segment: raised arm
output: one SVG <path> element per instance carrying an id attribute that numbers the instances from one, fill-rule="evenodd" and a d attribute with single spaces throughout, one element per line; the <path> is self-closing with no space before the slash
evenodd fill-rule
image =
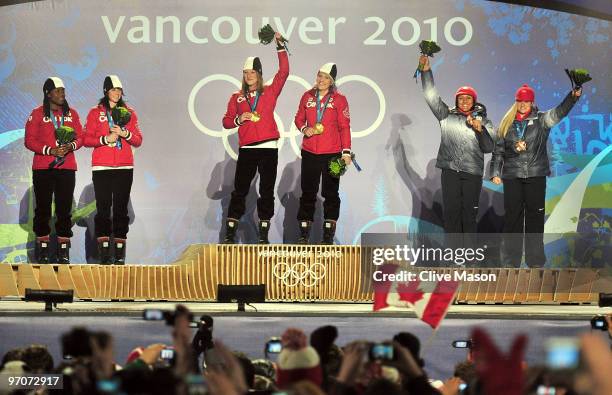
<path id="1" fill-rule="evenodd" d="M 542 118 L 542 122 L 545 127 L 549 129 L 559 123 L 571 110 L 577 101 L 581 94 L 581 89 L 579 90 L 574 90 L 567 94 L 563 101 L 556 107 L 545 112 Z"/>
<path id="2" fill-rule="evenodd" d="M 449 113 L 449 108 L 441 99 L 435 87 L 434 83 L 433 74 L 429 65 L 429 57 L 422 55 L 419 62 L 423 65 L 423 69 L 421 73 L 421 81 L 425 99 L 436 118 L 440 121 L 446 118 Z"/>

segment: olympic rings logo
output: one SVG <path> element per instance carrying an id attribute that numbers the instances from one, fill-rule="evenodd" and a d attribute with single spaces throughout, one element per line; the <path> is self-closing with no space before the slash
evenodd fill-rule
<path id="1" fill-rule="evenodd" d="M 191 120 L 195 127 L 203 133 L 212 137 L 221 138 L 224 147 L 227 153 L 235 160 L 239 157 L 229 143 L 228 137 L 237 132 L 237 128 L 229 130 L 214 130 L 204 125 L 197 116 L 195 109 L 195 100 L 201 89 L 209 83 L 217 81 L 224 81 L 234 85 L 237 89 L 241 89 L 241 81 L 233 77 L 226 74 L 213 74 L 202 79 L 193 86 L 188 99 L 188 113 Z M 386 109 L 386 101 L 383 93 L 380 87 L 371 79 L 361 75 L 349 75 L 338 79 L 335 85 L 340 86 L 345 83 L 354 82 L 359 82 L 365 84 L 373 90 L 377 97 L 379 104 L 379 109 L 377 117 L 371 125 L 364 129 L 357 131 L 351 130 L 351 135 L 352 139 L 365 137 L 374 132 L 382 124 Z M 276 112 L 274 112 L 274 117 L 280 133 L 279 146 L 279 151 L 284 144 L 285 139 L 289 139 L 291 147 L 296 155 L 301 158 L 301 148 L 295 138 L 302 135 L 291 120 L 288 132 L 284 124 Z M 289 75 L 288 80 L 299 84 L 306 89 L 312 88 L 312 84 L 299 76 Z M 271 83 L 273 79 L 270 79 L 267 84 Z"/>
<path id="2" fill-rule="evenodd" d="M 274 266 L 273 271 L 274 277 L 282 281 L 285 286 L 292 287 L 296 286 L 300 284 L 305 287 L 309 288 L 317 284 L 319 280 L 323 279 L 326 274 L 326 269 L 324 265 L 318 262 L 314 263 L 309 266 L 301 262 L 297 262 L 290 265 L 286 263 L 278 263 Z"/>

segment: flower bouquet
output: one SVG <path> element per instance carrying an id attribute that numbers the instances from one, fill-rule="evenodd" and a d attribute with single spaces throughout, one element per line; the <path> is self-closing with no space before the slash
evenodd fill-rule
<path id="1" fill-rule="evenodd" d="M 258 35 L 259 39 L 262 44 L 266 45 L 270 43 L 274 40 L 276 33 L 270 25 L 271 24 L 267 24 L 259 30 Z M 286 51 L 290 54 L 287 46 L 288 40 L 281 36 L 280 40 Z"/>
<path id="2" fill-rule="evenodd" d="M 329 174 L 333 177 L 338 178 L 346 173 L 347 166 L 342 156 L 338 156 L 331 159 L 328 164 L 328 168 Z M 351 152 L 351 159 L 357 170 L 360 171 L 362 170 L 358 164 L 355 159 L 355 154 Z"/>
<path id="3" fill-rule="evenodd" d="M 58 145 L 59 146 L 72 143 L 75 139 L 75 132 L 73 128 L 69 126 L 62 125 L 55 130 L 55 135 Z M 65 156 L 63 157 L 57 157 L 49 164 L 49 169 L 52 169 L 63 164 L 65 161 Z"/>
<path id="4" fill-rule="evenodd" d="M 128 124 L 131 118 L 131 112 L 126 108 L 117 106 L 112 109 L 111 116 L 114 123 L 122 129 Z M 119 137 L 116 142 L 116 147 L 121 150 L 122 147 L 121 140 Z"/>
<path id="5" fill-rule="evenodd" d="M 593 80 L 589 74 L 588 70 L 579 68 L 580 69 L 573 69 L 571 70 L 565 69 L 566 73 L 570 79 L 572 86 L 572 90 L 581 89 L 583 84 L 587 82 Z"/>

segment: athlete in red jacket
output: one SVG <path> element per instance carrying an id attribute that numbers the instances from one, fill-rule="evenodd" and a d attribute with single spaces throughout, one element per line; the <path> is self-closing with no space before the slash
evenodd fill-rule
<path id="1" fill-rule="evenodd" d="M 315 87 L 303 94 L 295 118 L 295 125 L 304 135 L 302 146 L 301 181 L 302 195 L 300 199 L 300 205 L 297 217 L 300 225 L 299 244 L 307 244 L 310 236 L 310 230 L 314 215 L 316 199 L 321 178 L 322 180 L 322 195 L 324 199 L 324 215 L 323 244 L 333 244 L 337 220 L 339 216 L 340 200 L 338 192 L 339 188 L 339 178 L 332 177 L 328 171 L 329 160 L 340 155 L 348 166 L 351 162 L 351 149 L 350 116 L 347 98 L 336 90 L 335 81 L 338 67 L 333 63 L 327 63 L 320 68 L 317 75 Z"/>
<path id="2" fill-rule="evenodd" d="M 99 104 L 91 109 L 88 115 L 84 135 L 84 146 L 93 147 L 92 158 L 92 178 L 95 192 L 97 213 L 94 220 L 100 261 L 103 264 L 125 264 L 126 241 L 129 225 L 128 206 L 133 178 L 133 148 L 138 147 L 142 144 L 142 136 L 138 123 L 136 112 L 123 101 L 123 90 L 122 83 L 116 75 L 110 75 L 105 78 L 103 86 L 104 97 L 100 99 Z M 130 121 L 122 127 L 113 122 L 112 112 L 115 107 L 125 107 L 130 113 Z M 111 260 L 111 234 L 114 242 L 114 258 Z M 111 219 L 111 205 L 112 207 L 112 222 Z"/>
<path id="3" fill-rule="evenodd" d="M 49 221 L 51 217 L 53 196 L 55 197 L 56 231 L 59 247 L 57 251 L 57 262 L 64 264 L 70 263 L 69 252 L 72 229 L 71 213 L 75 183 L 75 174 L 77 166 L 73 152 L 81 147 L 82 143 L 81 137 L 82 129 L 78 113 L 74 109 L 69 107 L 65 97 L 65 88 L 62 80 L 57 77 L 50 77 L 44 82 L 43 90 L 44 96 L 43 105 L 34 109 L 26 122 L 24 143 L 26 148 L 34 152 L 32 177 L 35 197 L 35 210 L 33 222 L 34 233 L 36 234 L 36 254 L 38 263 L 49 263 L 49 244 L 50 230 Z M 74 128 L 75 138 L 71 143 L 60 145 L 56 139 L 55 130 L 62 126 Z"/>
<path id="4" fill-rule="evenodd" d="M 229 206 L 224 243 L 235 243 L 235 236 L 238 223 L 245 211 L 245 201 L 252 179 L 258 171 L 260 175 L 259 190 L 260 197 L 257 202 L 257 208 L 259 219 L 259 244 L 268 244 L 268 233 L 271 219 L 274 213 L 274 187 L 276 179 L 278 159 L 278 140 L 280 136 L 274 117 L 275 106 L 289 73 L 289 66 L 287 54 L 280 41 L 282 35 L 275 33 L 279 62 L 279 69 L 275 76 L 271 85 L 264 87 L 261 63 L 258 57 L 249 57 L 244 64 L 242 90 L 233 94 L 230 98 L 222 124 L 226 129 L 238 127 L 239 142 L 240 146 L 235 174 L 234 187 Z"/>

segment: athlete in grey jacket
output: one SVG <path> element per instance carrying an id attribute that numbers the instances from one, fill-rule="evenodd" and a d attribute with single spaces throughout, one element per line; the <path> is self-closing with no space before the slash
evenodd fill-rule
<path id="1" fill-rule="evenodd" d="M 545 210 L 546 176 L 550 175 L 547 145 L 550 129 L 561 121 L 570 111 L 581 95 L 581 89 L 577 89 L 567 94 L 559 106 L 545 112 L 539 112 L 534 104 L 535 94 L 532 88 L 525 84 L 518 89 L 515 95 L 515 102 L 503 118 L 499 127 L 496 145 L 490 167 L 491 179 L 495 184 L 501 184 L 503 178 L 505 215 L 503 230 L 505 241 L 503 264 L 518 267 L 521 263 L 524 243 L 526 262 L 530 267 L 541 267 L 546 261 L 543 245 Z"/>
<path id="2" fill-rule="evenodd" d="M 421 78 L 425 98 L 427 103 L 440 124 L 441 132 L 441 142 L 438 152 L 436 166 L 443 170 L 441 175 L 444 212 L 444 228 L 447 233 L 475 233 L 479 199 L 482 185 L 482 178 L 484 166 L 484 153 L 491 153 L 494 148 L 494 141 L 491 136 L 494 132 L 492 123 L 486 116 L 486 110 L 484 106 L 477 102 L 477 92 L 472 88 L 467 86 L 459 88 L 455 96 L 455 108 L 450 108 L 443 102 L 434 86 L 433 76 L 427 56 L 422 55 L 419 60 L 422 70 Z"/>

